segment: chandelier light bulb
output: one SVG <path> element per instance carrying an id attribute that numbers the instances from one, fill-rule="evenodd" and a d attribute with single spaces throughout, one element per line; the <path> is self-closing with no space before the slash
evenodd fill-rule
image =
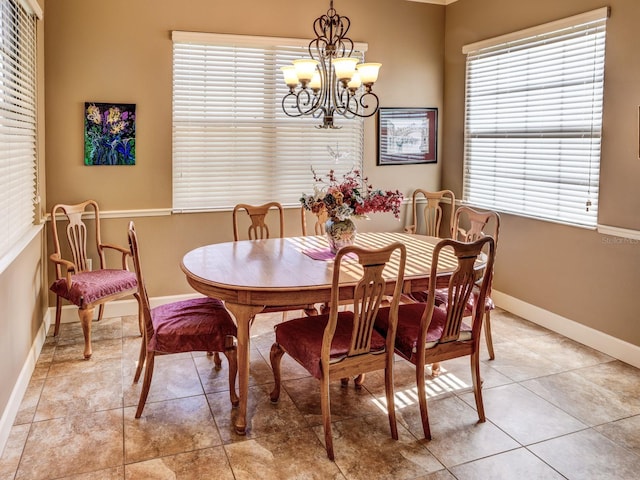
<path id="1" fill-rule="evenodd" d="M 356 70 L 356 65 L 358 62 L 358 58 L 348 57 L 342 57 L 338 58 L 332 59 L 332 63 L 334 67 L 337 80 L 348 82 L 352 77 Z"/>
<path id="2" fill-rule="evenodd" d="M 294 66 L 296 74 L 298 79 L 304 88 L 310 81 L 313 77 L 318 65 L 319 61 L 309 58 L 304 58 L 302 59 L 298 59 L 293 61 Z"/>
<path id="3" fill-rule="evenodd" d="M 292 64 L 291 66 L 285 66 L 280 68 L 283 73 L 284 79 L 285 84 L 291 89 L 293 89 L 297 86 L 299 82 L 298 77 L 295 70 L 295 68 Z"/>
<path id="4" fill-rule="evenodd" d="M 316 69 L 310 82 L 309 83 L 309 87 L 315 92 L 319 91 L 321 87 L 321 79 L 320 72 Z"/>
<path id="5" fill-rule="evenodd" d="M 362 63 L 356 66 L 357 69 L 360 74 L 361 80 L 364 85 L 370 86 L 374 84 L 377 80 L 380 67 L 381 67 L 381 63 Z"/>
<path id="6" fill-rule="evenodd" d="M 356 93 L 355 92 L 362 84 L 361 78 L 359 72 L 356 71 L 351 78 L 352 79 L 348 82 L 347 86 L 352 93 Z"/>

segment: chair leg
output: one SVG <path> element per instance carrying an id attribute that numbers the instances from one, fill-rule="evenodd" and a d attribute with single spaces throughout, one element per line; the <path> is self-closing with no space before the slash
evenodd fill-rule
<path id="1" fill-rule="evenodd" d="M 155 356 L 155 352 L 151 351 L 152 352 L 148 352 L 146 363 L 144 380 L 137 409 L 135 416 L 135 418 L 140 418 L 146 402 L 150 388 L 153 373 Z"/>
<path id="2" fill-rule="evenodd" d="M 366 374 L 362 373 L 357 376 L 356 376 L 354 380 L 354 384 L 356 389 L 361 389 L 364 381 L 365 379 L 365 375 Z"/>
<path id="3" fill-rule="evenodd" d="M 335 460 L 332 438 L 331 421 L 330 404 L 329 381 L 327 377 L 320 380 L 321 406 L 325 439 L 325 444 L 328 458 L 333 461 Z"/>
<path id="4" fill-rule="evenodd" d="M 143 335 L 144 329 L 144 321 L 141 298 L 140 297 L 139 293 L 134 293 L 134 297 L 135 297 L 138 303 L 138 321 L 139 331 L 141 335 Z"/>
<path id="5" fill-rule="evenodd" d="M 390 425 L 391 435 L 393 439 L 398 440 L 397 422 L 395 408 L 394 390 L 393 371 L 393 356 L 388 360 L 385 370 L 385 390 L 387 403 L 387 407 Z"/>
<path id="6" fill-rule="evenodd" d="M 219 352 L 215 351 L 217 352 L 213 352 L 213 357 L 214 365 L 216 370 L 220 370 L 222 367 L 222 363 L 221 358 Z"/>
<path id="7" fill-rule="evenodd" d="M 99 305 L 98 320 L 98 321 L 102 320 L 103 317 L 105 304 L 103 303 Z"/>
<path id="8" fill-rule="evenodd" d="M 59 334 L 59 330 L 61 319 L 61 315 L 62 301 L 61 297 L 57 296 L 56 297 L 56 315 L 55 320 L 54 337 L 58 335 Z"/>
<path id="9" fill-rule="evenodd" d="M 428 412 L 426 396 L 425 377 L 425 367 L 423 363 L 422 365 L 416 365 L 416 381 L 418 393 L 420 411 L 424 434 L 426 439 L 431 440 L 431 435 L 428 416 Z"/>
<path id="10" fill-rule="evenodd" d="M 474 392 L 475 400 L 480 424 L 486 421 L 482 395 L 482 381 L 480 375 L 480 368 L 479 351 L 475 351 L 471 356 L 471 361 L 472 377 Z"/>
<path id="11" fill-rule="evenodd" d="M 146 339 L 143 333 L 143 338 L 141 342 L 141 346 L 140 350 L 138 363 L 136 369 L 134 377 L 134 384 L 138 382 L 145 362 L 147 349 L 147 343 Z"/>
<path id="12" fill-rule="evenodd" d="M 95 309 L 92 307 L 85 309 L 78 309 L 78 313 L 80 320 L 83 332 L 85 344 L 84 349 L 84 358 L 89 360 L 92 354 L 91 339 L 91 331 L 93 315 Z"/>
<path id="13" fill-rule="evenodd" d="M 235 389 L 237 372 L 237 350 L 234 344 L 233 337 L 227 337 L 225 344 L 225 350 L 224 354 L 227 359 L 229 367 L 229 379 L 230 399 L 231 403 L 234 408 L 239 406 L 239 399 Z"/>
<path id="14" fill-rule="evenodd" d="M 434 362 L 431 367 L 431 375 L 434 377 L 436 377 L 440 375 L 441 371 L 441 366 L 440 362 Z"/>
<path id="15" fill-rule="evenodd" d="M 494 360 L 495 358 L 494 350 L 492 340 L 491 326 L 490 317 L 490 311 L 488 308 L 485 313 L 485 321 L 484 325 L 485 331 L 485 338 L 490 360 Z"/>
<path id="16" fill-rule="evenodd" d="M 271 348 L 270 353 L 270 361 L 274 377 L 274 381 L 275 383 L 274 388 L 270 394 L 270 398 L 272 403 L 277 403 L 279 399 L 281 384 L 281 375 L 280 366 L 282 357 L 285 353 L 281 346 L 277 343 L 274 343 Z"/>

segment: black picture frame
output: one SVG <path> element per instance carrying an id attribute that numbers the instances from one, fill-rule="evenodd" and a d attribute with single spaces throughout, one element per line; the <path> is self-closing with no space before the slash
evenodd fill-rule
<path id="1" fill-rule="evenodd" d="M 392 165 L 437 163 L 437 134 L 438 108 L 379 108 L 378 113 L 378 148 L 377 165 Z"/>

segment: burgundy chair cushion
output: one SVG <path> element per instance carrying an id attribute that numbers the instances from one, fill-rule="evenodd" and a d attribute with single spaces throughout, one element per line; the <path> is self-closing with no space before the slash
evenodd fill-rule
<path id="1" fill-rule="evenodd" d="M 154 334 L 148 344 L 148 350 L 169 353 L 175 353 L 191 351 L 224 351 L 226 337 L 230 335 L 236 336 L 237 331 L 233 320 L 221 301 L 207 297 L 180 301 L 162 305 L 151 310 L 152 321 L 154 328 Z"/>
<path id="2" fill-rule="evenodd" d="M 136 274 L 127 270 L 117 269 L 102 269 L 98 270 L 81 272 L 71 276 L 72 281 L 71 290 L 68 289 L 66 278 L 58 279 L 51 285 L 50 290 L 59 296 L 67 300 L 81 308 L 86 308 L 87 305 L 99 303 L 101 299 L 118 293 L 137 288 L 137 283 Z"/>
<path id="3" fill-rule="evenodd" d="M 321 379 L 321 353 L 324 330 L 328 322 L 329 314 L 303 317 L 284 322 L 275 326 L 276 342 L 292 357 L 302 365 L 316 378 Z M 338 312 L 338 320 L 330 352 L 330 358 L 335 359 L 345 356 L 349 349 L 351 340 L 353 323 L 353 311 Z M 374 330 L 372 334 L 371 345 L 371 351 L 383 351 L 385 347 L 385 338 Z"/>
<path id="4" fill-rule="evenodd" d="M 478 288 L 474 286 L 474 295 L 471 295 L 465 307 L 464 316 L 472 316 L 473 312 L 473 308 L 477 297 L 476 296 L 479 292 Z M 436 289 L 436 305 L 440 306 L 448 304 L 448 291 L 445 289 Z M 485 311 L 487 311 L 495 309 L 495 304 L 489 295 L 485 299 Z M 425 294 L 426 299 L 426 291 Z"/>
<path id="5" fill-rule="evenodd" d="M 435 305 L 440 306 L 448 302 L 448 297 L 446 289 L 435 289 Z M 418 302 L 426 303 L 428 298 L 428 291 L 419 291 L 417 292 L 411 292 L 410 297 Z"/>
<path id="6" fill-rule="evenodd" d="M 403 304 L 399 306 L 398 323 L 396 335 L 395 348 L 407 358 L 411 358 L 417 351 L 418 345 L 418 337 L 421 319 L 427 304 L 421 303 Z M 435 306 L 432 319 L 427 332 L 426 348 L 432 347 L 441 339 L 446 321 L 446 311 Z M 381 333 L 386 332 L 388 326 L 389 308 L 384 308 L 379 310 L 375 325 L 375 329 Z M 461 331 L 470 332 L 471 328 L 467 325 L 463 323 Z"/>

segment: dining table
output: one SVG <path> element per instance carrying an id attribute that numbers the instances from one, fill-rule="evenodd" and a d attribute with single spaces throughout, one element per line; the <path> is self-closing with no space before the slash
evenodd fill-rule
<path id="1" fill-rule="evenodd" d="M 222 300 L 235 319 L 237 326 L 237 340 L 239 404 L 234 426 L 237 433 L 243 436 L 246 432 L 250 357 L 250 329 L 255 317 L 267 307 L 282 307 L 312 304 L 328 304 L 330 300 L 334 264 L 327 240 L 324 236 L 302 236 L 216 243 L 195 248 L 184 255 L 181 266 L 188 282 L 192 288 L 204 295 Z M 432 255 L 433 250 L 440 238 L 397 232 L 365 232 L 357 234 L 355 245 L 367 248 L 378 248 L 400 240 L 406 246 L 407 256 L 403 284 L 403 292 L 424 291 L 428 289 Z M 359 265 L 353 257 L 342 263 L 340 275 L 339 296 L 341 300 L 353 299 Z M 439 288 L 446 285 L 458 262 L 450 249 L 443 249 L 437 267 Z M 387 293 L 393 294 L 395 273 L 399 264 L 399 258 L 392 257 L 382 276 L 388 276 Z M 478 269 L 482 269 L 482 262 L 478 262 Z"/>

